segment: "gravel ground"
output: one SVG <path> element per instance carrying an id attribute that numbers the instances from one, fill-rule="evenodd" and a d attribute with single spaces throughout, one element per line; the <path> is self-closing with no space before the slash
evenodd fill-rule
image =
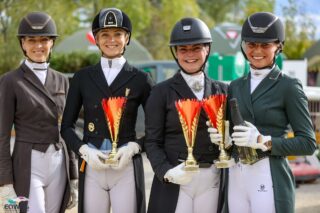
<path id="1" fill-rule="evenodd" d="M 310 183 L 300 184 L 296 191 L 296 213 L 319 213 L 320 211 L 320 180 L 319 178 L 316 182 L 312 183 Z"/>
<path id="2" fill-rule="evenodd" d="M 319 178 L 316 182 L 312 183 L 310 183 L 300 184 L 296 191 L 296 213 L 319 213 L 320 211 L 320 180 Z M 153 173 L 149 163 L 145 156 L 144 155 L 145 176 L 146 186 L 146 190 L 147 202 L 149 196 L 150 190 L 150 186 L 152 181 L 153 175 Z M 70 211 L 67 211 L 67 213 L 77 213 L 76 208 L 75 208 Z"/>

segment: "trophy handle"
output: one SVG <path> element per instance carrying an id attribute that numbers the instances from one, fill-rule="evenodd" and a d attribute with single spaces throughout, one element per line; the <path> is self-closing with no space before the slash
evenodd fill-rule
<path id="1" fill-rule="evenodd" d="M 119 162 L 119 160 L 115 159 L 115 155 L 117 154 L 117 143 L 118 142 L 114 141 L 112 143 L 112 149 L 108 156 L 109 157 L 105 160 L 105 164 L 111 165 L 113 166 L 117 166 Z"/>
<path id="2" fill-rule="evenodd" d="M 198 172 L 199 170 L 199 165 L 198 165 L 196 160 L 193 155 L 193 149 L 192 147 L 188 147 L 188 154 L 186 162 L 185 160 L 185 165 L 184 170 L 188 172 Z"/>
<path id="3" fill-rule="evenodd" d="M 219 156 L 219 160 L 217 160 L 214 162 L 216 167 L 219 168 L 229 168 L 234 165 L 235 165 L 235 163 L 234 159 L 229 156 L 225 149 L 225 143 L 228 139 L 229 141 L 229 121 L 223 121 L 224 123 L 224 128 L 223 138 L 221 142 L 220 140 L 219 146 L 220 152 Z"/>

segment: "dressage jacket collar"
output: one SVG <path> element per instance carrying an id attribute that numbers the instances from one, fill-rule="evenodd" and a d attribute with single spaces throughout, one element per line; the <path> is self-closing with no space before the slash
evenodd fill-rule
<path id="1" fill-rule="evenodd" d="M 108 85 L 102 70 L 101 64 L 100 62 L 93 66 L 93 70 L 90 70 L 89 74 L 91 78 L 102 92 L 105 96 L 110 97 L 114 94 L 121 88 L 132 78 L 136 75 L 136 73 L 133 68 L 132 66 L 131 66 L 126 62 L 120 72 L 111 84 L 112 85 Z"/>
<path id="2" fill-rule="evenodd" d="M 246 106 L 253 115 L 253 111 L 252 104 L 259 98 L 264 94 L 278 82 L 281 75 L 281 72 L 276 66 L 260 83 L 255 90 L 254 90 L 252 94 L 250 94 L 250 83 L 251 75 L 250 73 L 242 79 L 242 80 L 239 86 L 239 90 L 244 91 L 245 91 L 244 96 L 243 95 L 245 102 Z"/>
<path id="3" fill-rule="evenodd" d="M 55 90 L 55 86 L 54 75 L 51 69 L 49 68 L 48 67 L 47 75 L 45 83 L 45 85 L 43 85 L 39 79 L 30 69 L 24 62 L 22 65 L 21 63 L 21 69 L 23 73 L 23 77 L 29 82 L 37 89 L 42 93 L 54 103 L 56 103 L 55 102 L 51 94 L 58 91 L 53 91 Z"/>

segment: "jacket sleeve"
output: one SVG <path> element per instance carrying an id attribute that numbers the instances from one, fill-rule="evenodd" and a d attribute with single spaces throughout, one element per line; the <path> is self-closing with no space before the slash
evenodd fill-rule
<path id="1" fill-rule="evenodd" d="M 146 78 L 147 78 L 145 86 L 143 92 L 142 100 L 141 102 L 144 112 L 145 114 L 146 112 L 146 103 L 150 94 L 151 89 L 154 85 L 154 83 L 149 74 L 146 74 Z M 144 150 L 145 152 L 144 142 L 145 144 L 145 136 L 141 137 L 142 138 L 137 139 L 137 143 L 141 146 L 143 152 Z M 145 115 L 144 117 L 146 117 Z"/>
<path id="2" fill-rule="evenodd" d="M 68 147 L 69 164 L 69 170 L 70 178 L 71 180 L 76 179 L 78 179 L 78 164 L 76 156 L 74 152 L 69 148 Z M 68 94 L 69 85 L 69 81 L 67 78 L 65 81 L 65 94 Z"/>
<path id="3" fill-rule="evenodd" d="M 71 82 L 67 97 L 66 104 L 63 115 L 61 127 L 61 134 L 67 145 L 69 149 L 73 151 L 77 154 L 79 154 L 79 148 L 84 144 L 80 138 L 77 135 L 75 130 L 76 122 L 78 118 L 80 110 L 82 106 L 82 98 L 80 88 L 80 83 L 81 85 L 80 79 L 78 73 L 76 73 L 71 81 Z"/>
<path id="4" fill-rule="evenodd" d="M 167 171 L 174 167 L 170 164 L 165 151 L 164 137 L 165 133 L 166 111 L 166 102 L 165 104 L 166 99 L 162 93 L 161 88 L 156 86 L 152 90 L 146 105 L 146 134 L 145 147 L 147 156 L 156 175 L 160 181 L 163 181 L 163 178 Z"/>
<path id="5" fill-rule="evenodd" d="M 308 101 L 301 84 L 297 79 L 291 79 L 286 86 L 285 96 L 284 101 L 284 109 L 294 134 L 294 138 L 288 138 L 272 137 L 272 150 L 271 154 L 274 155 L 286 156 L 289 155 L 311 155 L 316 149 L 316 145 L 315 136 L 308 108 Z"/>
<path id="6" fill-rule="evenodd" d="M 6 184 L 13 183 L 12 159 L 10 153 L 10 146 L 11 130 L 13 125 L 15 114 L 16 102 L 15 98 L 14 87 L 11 82 L 12 82 L 8 75 L 5 75 L 0 78 L 0 185 Z"/>

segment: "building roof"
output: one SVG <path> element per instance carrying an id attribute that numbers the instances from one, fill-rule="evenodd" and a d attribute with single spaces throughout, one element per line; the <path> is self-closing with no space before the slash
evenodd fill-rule
<path id="1" fill-rule="evenodd" d="M 82 29 L 78 31 L 67 37 L 56 45 L 54 49 L 55 53 L 60 53 L 83 52 L 95 52 L 100 55 L 100 52 L 97 46 L 95 45 L 93 36 L 91 32 L 91 29 Z M 126 47 L 126 51 L 124 55 L 129 62 L 142 61 L 148 61 L 153 59 L 152 55 L 149 52 L 146 48 L 135 39 L 131 38 L 130 44 Z"/>

